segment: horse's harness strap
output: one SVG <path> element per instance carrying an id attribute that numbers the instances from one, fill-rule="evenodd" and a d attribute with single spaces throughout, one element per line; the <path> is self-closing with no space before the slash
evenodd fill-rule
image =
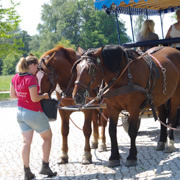
<path id="1" fill-rule="evenodd" d="M 112 90 L 107 92 L 106 94 L 102 95 L 102 98 L 106 98 L 110 97 L 123 95 L 126 94 L 137 91 L 142 92 L 146 95 L 147 93 L 147 91 L 142 87 L 138 85 L 134 84 L 133 85 L 129 84 L 118 88 L 116 88 Z"/>
<path id="2" fill-rule="evenodd" d="M 75 84 L 77 84 L 87 89 L 89 88 L 89 86 L 79 81 L 75 81 Z"/>

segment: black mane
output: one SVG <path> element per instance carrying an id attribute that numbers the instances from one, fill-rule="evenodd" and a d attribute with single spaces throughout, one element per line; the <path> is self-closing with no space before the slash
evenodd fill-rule
<path id="1" fill-rule="evenodd" d="M 119 45 L 106 45 L 102 50 L 102 55 L 103 61 L 105 66 L 108 71 L 116 73 L 119 72 L 122 66 L 122 63 L 124 52 L 123 48 Z"/>

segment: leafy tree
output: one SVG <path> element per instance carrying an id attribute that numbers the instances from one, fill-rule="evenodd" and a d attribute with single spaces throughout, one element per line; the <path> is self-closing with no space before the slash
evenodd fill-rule
<path id="1" fill-rule="evenodd" d="M 76 46 L 72 44 L 71 44 L 70 40 L 68 40 L 63 37 L 62 36 L 61 41 L 60 41 L 56 44 L 61 45 L 67 48 L 71 48 L 76 49 Z"/>
<path id="2" fill-rule="evenodd" d="M 0 3 L 0 57 L 4 57 L 11 52 L 17 52 L 23 45 L 21 41 L 22 40 L 18 40 L 14 37 L 17 35 L 20 21 L 19 18 L 19 17 L 16 13 L 15 8 L 17 4 L 14 4 L 13 1 L 11 1 L 12 7 L 8 8 L 2 8 L 2 6 Z"/>
<path id="3" fill-rule="evenodd" d="M 15 68 L 17 63 L 19 59 L 19 55 L 12 54 L 8 54 L 10 55 L 7 55 L 5 59 L 3 60 L 2 75 L 7 75 L 16 73 L 15 72 Z"/>
<path id="4" fill-rule="evenodd" d="M 20 31 L 18 35 L 16 35 L 16 39 L 18 39 L 22 41 L 23 45 L 23 47 L 20 47 L 19 50 L 23 51 L 23 55 L 25 58 L 28 54 L 30 50 L 29 43 L 31 41 L 31 37 L 32 36 L 28 35 L 27 31 L 23 31 L 25 30 L 21 31 Z"/>
<path id="5" fill-rule="evenodd" d="M 46 51 L 51 48 L 60 41 L 64 38 L 72 44 L 76 46 L 80 45 L 80 46 L 85 48 L 85 49 L 93 47 L 99 47 L 106 44 L 118 44 L 118 34 L 114 15 L 109 16 L 103 11 L 95 11 L 94 4 L 92 0 L 51 0 L 51 4 L 47 4 L 43 5 L 42 18 L 43 23 L 38 25 L 38 30 L 40 33 L 40 46 L 39 51 Z M 123 20 L 119 24 L 122 42 L 122 43 L 130 41 L 130 39 L 127 35 Z"/>
<path id="6" fill-rule="evenodd" d="M 41 37 L 38 35 L 33 35 L 35 36 L 31 36 L 31 41 L 29 41 L 29 48 L 30 50 L 28 51 L 34 55 L 39 58 L 42 54 L 44 52 L 39 50 Z"/>

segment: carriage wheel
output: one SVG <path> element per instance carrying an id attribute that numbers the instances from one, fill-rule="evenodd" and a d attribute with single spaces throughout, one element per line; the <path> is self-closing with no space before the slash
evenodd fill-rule
<path id="1" fill-rule="evenodd" d="M 129 116 L 123 116 L 121 117 L 122 125 L 126 133 L 128 133 L 129 125 Z M 138 128 L 139 130 L 140 125 L 140 121 L 139 120 Z M 140 118 L 140 117 L 139 116 L 139 118 Z"/>

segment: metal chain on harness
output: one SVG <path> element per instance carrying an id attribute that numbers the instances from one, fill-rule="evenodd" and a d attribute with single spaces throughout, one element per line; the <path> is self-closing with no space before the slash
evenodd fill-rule
<path id="1" fill-rule="evenodd" d="M 166 94 L 167 91 L 166 86 L 167 86 L 166 79 L 166 69 L 163 67 L 161 67 L 161 71 L 163 75 L 163 86 L 164 90 L 163 88 L 163 94 Z"/>

